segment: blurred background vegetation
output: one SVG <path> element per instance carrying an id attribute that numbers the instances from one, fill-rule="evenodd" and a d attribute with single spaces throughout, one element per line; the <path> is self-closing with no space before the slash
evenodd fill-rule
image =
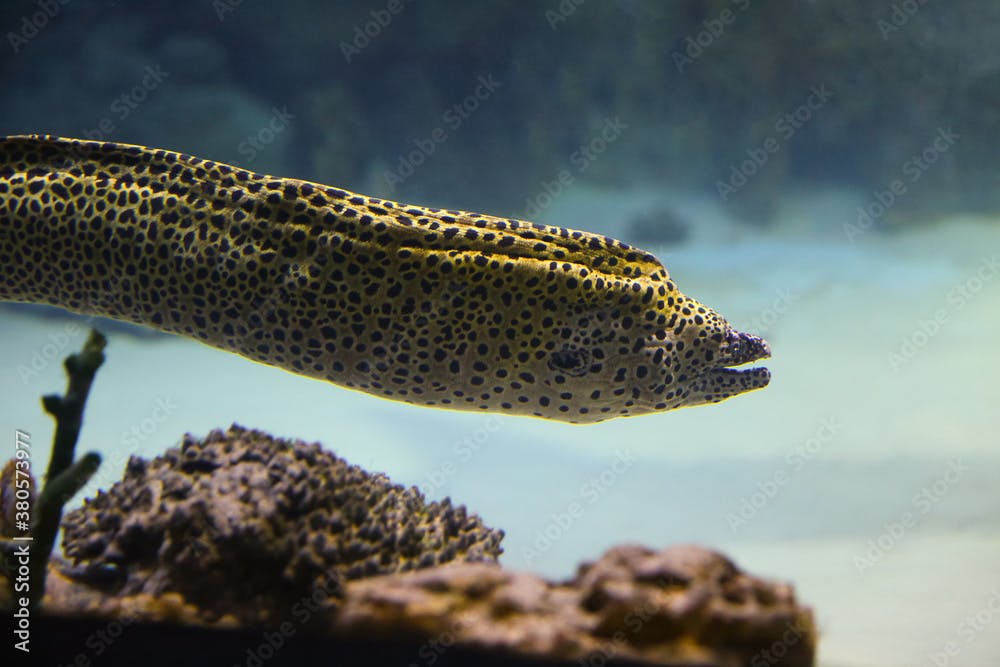
<path id="1" fill-rule="evenodd" d="M 943 214 L 1000 211 L 998 128 L 1000 124 L 1000 4 L 988 0 L 869 2 L 864 0 L 760 1 L 745 0 L 329 1 L 178 0 L 154 3 L 99 0 L 9 0 L 0 5 L 0 134 L 39 132 L 110 139 L 170 148 L 267 172 L 315 180 L 397 199 L 522 217 L 534 196 L 566 168 L 582 172 L 572 155 L 598 137 L 610 119 L 626 126 L 606 158 L 586 164 L 586 179 L 597 184 L 677 189 L 718 197 L 742 165 L 755 176 L 722 198 L 737 218 L 766 225 L 784 195 L 827 187 L 855 189 L 866 199 L 900 179 L 910 182 L 906 169 L 945 130 L 959 138 L 934 156 L 934 167 L 914 172 L 921 181 L 886 214 L 885 222 L 928 220 Z M 763 149 L 768 153 L 764 164 L 751 164 Z"/>

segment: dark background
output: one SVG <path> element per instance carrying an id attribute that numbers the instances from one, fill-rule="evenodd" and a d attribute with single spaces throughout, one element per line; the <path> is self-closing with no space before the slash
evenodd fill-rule
<path id="1" fill-rule="evenodd" d="M 919 223 L 943 214 L 1000 211 L 998 131 L 1000 124 L 1000 3 L 984 0 L 930 2 L 690 0 L 436 1 L 427 0 L 317 1 L 179 0 L 168 2 L 9 0 L 0 5 L 0 134 L 39 132 L 104 138 L 169 148 L 276 174 L 301 177 L 395 199 L 521 216 L 528 200 L 569 163 L 573 152 L 596 136 L 607 119 L 618 118 L 629 127 L 606 157 L 586 169 L 586 178 L 602 185 L 670 187 L 718 197 L 718 183 L 776 132 L 777 119 L 798 109 L 818 86 L 833 94 L 726 203 L 739 219 L 767 225 L 783 195 L 830 186 L 852 188 L 868 199 L 888 186 L 943 128 L 960 136 L 880 222 L 880 226 Z M 446 113 L 474 92 L 481 76 L 500 84 L 454 127 Z M 410 175 L 399 166 L 420 140 L 435 148 Z M 143 89 L 143 77 L 166 71 L 160 82 Z M 445 140 L 426 143 L 437 127 L 446 131 Z"/>

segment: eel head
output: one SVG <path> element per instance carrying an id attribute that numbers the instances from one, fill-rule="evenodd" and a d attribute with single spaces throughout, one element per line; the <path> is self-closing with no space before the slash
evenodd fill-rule
<path id="1" fill-rule="evenodd" d="M 572 393 L 585 409 L 571 409 L 559 415 L 544 415 L 578 423 L 590 423 L 623 416 L 633 416 L 719 402 L 731 397 L 768 386 L 771 371 L 762 367 L 736 368 L 770 356 L 770 347 L 764 338 L 737 330 L 716 312 L 677 291 L 672 281 L 665 279 L 667 287 L 664 297 L 643 302 L 639 292 L 632 292 L 629 302 L 619 296 L 610 307 L 606 304 L 590 310 L 577 320 L 577 330 L 591 332 L 577 345 L 556 346 L 549 358 L 546 384 L 564 396 Z"/>

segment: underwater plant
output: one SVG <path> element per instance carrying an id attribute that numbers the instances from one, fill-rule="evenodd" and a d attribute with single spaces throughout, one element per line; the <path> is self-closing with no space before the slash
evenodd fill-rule
<path id="1" fill-rule="evenodd" d="M 4 494 L 0 509 L 0 546 L 5 558 L 5 571 L 12 563 L 14 554 L 29 554 L 27 588 L 29 604 L 35 606 L 44 595 L 48 561 L 57 537 L 64 505 L 89 481 L 101 463 L 101 455 L 91 451 L 75 461 L 75 451 L 87 398 L 96 373 L 104 361 L 105 337 L 96 330 L 92 330 L 80 353 L 69 356 L 63 363 L 69 379 L 65 395 L 45 395 L 42 400 L 44 409 L 55 419 L 55 430 L 51 454 L 43 486 L 35 502 L 35 494 L 31 493 L 27 503 L 30 508 L 30 527 L 13 520 L 13 499 L 8 497 L 7 490 L 15 488 L 16 461 L 12 460 L 4 469 L 2 479 Z M 34 478 L 30 478 L 30 490 L 34 491 L 36 484 Z M 20 533 L 24 541 L 15 541 L 15 532 Z M 15 587 L 16 577 L 9 577 L 10 585 Z"/>

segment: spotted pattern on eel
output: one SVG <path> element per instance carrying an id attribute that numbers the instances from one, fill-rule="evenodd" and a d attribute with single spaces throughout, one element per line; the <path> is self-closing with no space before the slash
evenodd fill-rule
<path id="1" fill-rule="evenodd" d="M 588 423 L 714 402 L 767 385 L 770 375 L 766 368 L 731 368 L 770 355 L 763 339 L 734 330 L 719 314 L 681 293 L 655 256 L 605 236 L 481 214 L 401 204 L 301 180 L 263 175 L 184 154 L 132 145 L 30 135 L 0 138 L 0 300 L 51 304 L 79 313 L 101 315 L 187 336 L 260 362 L 386 398 L 441 408 L 497 411 L 576 423 Z"/>

